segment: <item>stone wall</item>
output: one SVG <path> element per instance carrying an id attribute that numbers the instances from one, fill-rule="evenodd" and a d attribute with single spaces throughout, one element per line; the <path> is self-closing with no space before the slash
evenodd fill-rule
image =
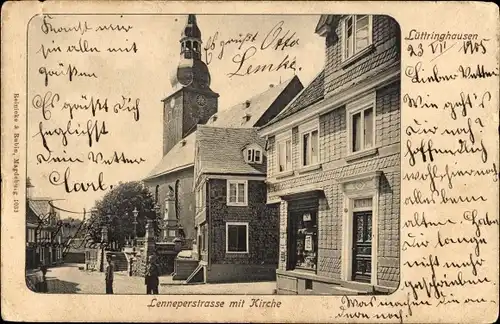
<path id="1" fill-rule="evenodd" d="M 85 269 L 91 271 L 102 271 L 103 267 L 103 262 L 104 250 L 101 248 L 94 248 L 90 249 L 90 248 L 85 250 Z"/>
<path id="2" fill-rule="evenodd" d="M 145 276 L 146 262 L 146 258 L 142 253 L 138 253 L 132 258 L 131 275 L 134 276 L 138 276 L 143 277 Z"/>

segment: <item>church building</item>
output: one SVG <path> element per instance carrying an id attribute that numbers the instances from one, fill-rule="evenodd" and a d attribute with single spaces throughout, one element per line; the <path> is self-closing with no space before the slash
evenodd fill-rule
<path id="1" fill-rule="evenodd" d="M 195 223 L 195 215 L 200 211 L 196 204 L 194 181 L 194 172 L 197 155 L 195 145 L 198 135 L 198 125 L 203 125 L 220 128 L 243 129 L 253 129 L 264 125 L 278 115 L 304 87 L 296 76 L 282 83 L 269 86 L 266 91 L 247 99 L 232 107 L 219 110 L 218 103 L 219 94 L 210 87 L 211 83 L 210 72 L 201 55 L 202 43 L 201 32 L 195 15 L 190 14 L 180 36 L 180 60 L 171 77 L 172 93 L 163 100 L 163 157 L 144 180 L 161 208 L 160 213 L 168 227 L 164 230 L 162 240 L 169 241 L 179 237 L 184 237 L 184 249 L 192 249 L 195 258 L 200 258 L 199 248 L 202 244 L 200 230 Z M 223 171 L 231 174 L 231 169 Z M 265 204 L 265 194 L 261 199 Z M 265 177 L 265 169 L 261 177 Z M 221 141 L 220 146 L 226 145 Z"/>

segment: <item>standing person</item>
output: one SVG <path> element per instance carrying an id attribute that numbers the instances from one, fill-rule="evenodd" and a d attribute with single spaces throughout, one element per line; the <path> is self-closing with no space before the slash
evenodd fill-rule
<path id="1" fill-rule="evenodd" d="M 45 293 L 49 292 L 48 291 L 48 287 L 46 278 L 46 274 L 48 270 L 48 268 L 45 263 L 46 262 L 42 262 L 41 264 L 40 262 L 40 270 L 42 273 L 42 280 L 39 285 L 40 285 L 40 289 L 39 287 L 40 292 Z"/>
<path id="2" fill-rule="evenodd" d="M 154 255 L 150 255 L 152 256 L 149 256 L 148 264 L 146 268 L 145 278 L 145 282 L 147 290 L 147 294 L 158 294 L 159 278 L 159 268 Z"/>
<path id="3" fill-rule="evenodd" d="M 113 294 L 113 289 L 114 269 L 114 262 L 113 264 L 114 255 L 112 255 L 108 254 L 106 258 L 107 260 L 107 264 L 105 270 L 105 276 L 106 290 L 106 294 Z"/>

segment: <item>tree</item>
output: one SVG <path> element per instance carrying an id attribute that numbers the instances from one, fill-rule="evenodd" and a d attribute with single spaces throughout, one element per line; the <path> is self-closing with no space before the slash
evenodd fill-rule
<path id="1" fill-rule="evenodd" d="M 155 220 L 157 217 L 154 210 L 154 198 L 145 185 L 141 182 L 136 181 L 134 182 L 121 183 L 103 196 L 102 200 L 95 201 L 95 213 L 89 218 L 90 236 L 94 242 L 101 242 L 101 229 L 105 224 L 108 229 L 108 242 L 116 242 L 119 246 L 123 246 L 127 238 L 133 238 L 134 234 L 134 219 L 133 210 L 136 208 L 139 213 L 137 219 L 137 236 L 141 237 L 145 235 L 145 228 L 148 218 Z M 155 233 L 159 235 L 159 228 L 155 225 Z M 152 224 L 157 225 L 157 221 Z"/>

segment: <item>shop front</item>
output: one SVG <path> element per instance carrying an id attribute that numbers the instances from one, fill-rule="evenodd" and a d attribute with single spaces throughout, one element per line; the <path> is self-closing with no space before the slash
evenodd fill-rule
<path id="1" fill-rule="evenodd" d="M 295 269 L 312 273 L 316 273 L 318 256 L 317 250 L 318 212 L 318 197 L 293 200 L 288 203 L 288 260 L 287 270 L 293 270 Z"/>

